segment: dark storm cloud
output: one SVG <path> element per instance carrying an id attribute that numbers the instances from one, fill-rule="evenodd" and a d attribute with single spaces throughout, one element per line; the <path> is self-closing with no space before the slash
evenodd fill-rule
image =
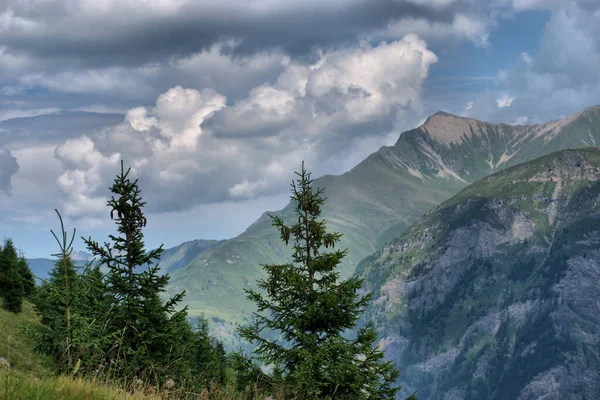
<path id="1" fill-rule="evenodd" d="M 139 4 L 135 1 L 105 2 L 106 6 L 85 6 L 93 2 L 78 2 L 66 0 L 21 3 L 9 1 L 0 17 L 0 45 L 13 52 L 25 53 L 32 57 L 50 59 L 59 64 L 65 60 L 81 68 L 118 65 L 131 66 L 155 62 L 159 63 L 170 57 L 183 56 L 196 53 L 225 38 L 243 38 L 235 52 L 246 54 L 269 48 L 277 48 L 293 56 L 303 55 L 316 45 L 323 47 L 354 41 L 357 35 L 387 26 L 389 22 L 406 17 L 423 18 L 435 22 L 449 22 L 455 10 L 461 7 L 459 2 L 440 9 L 398 0 L 301 1 L 295 0 L 274 3 L 241 1 L 225 2 L 189 1 L 176 8 L 178 2 L 152 3 Z"/>

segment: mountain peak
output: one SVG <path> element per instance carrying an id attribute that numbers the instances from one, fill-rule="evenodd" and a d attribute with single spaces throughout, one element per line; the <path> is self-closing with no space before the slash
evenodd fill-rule
<path id="1" fill-rule="evenodd" d="M 442 110 L 439 111 L 431 115 L 429 118 L 436 116 L 443 116 L 456 117 L 460 117 Z"/>
<path id="2" fill-rule="evenodd" d="M 440 143 L 447 144 L 459 142 L 463 135 L 470 135 L 473 129 L 482 124 L 482 122 L 472 119 L 451 114 L 444 111 L 439 111 L 427 118 L 424 124 L 419 127 L 419 129 L 423 130 Z"/>

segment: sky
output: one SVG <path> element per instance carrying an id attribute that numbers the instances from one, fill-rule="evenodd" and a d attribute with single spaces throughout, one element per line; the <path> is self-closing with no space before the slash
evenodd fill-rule
<path id="1" fill-rule="evenodd" d="M 281 209 L 289 200 L 289 183 L 303 160 L 314 176 L 344 173 L 382 146 L 394 144 L 401 132 L 418 126 L 430 115 L 440 110 L 491 122 L 531 124 L 560 118 L 600 102 L 600 0 L 226 0 L 0 0 L 0 235 L 11 237 L 27 257 L 50 257 L 58 248 L 49 230 L 60 228 L 55 208 L 64 216 L 67 229 L 102 242 L 115 230 L 105 203 L 122 158 L 139 181 L 149 225 L 145 232 L 148 249 L 163 244 L 168 248 L 192 239 L 222 239 L 236 236 L 266 211 Z M 75 250 L 85 250 L 82 240 L 76 240 Z"/>

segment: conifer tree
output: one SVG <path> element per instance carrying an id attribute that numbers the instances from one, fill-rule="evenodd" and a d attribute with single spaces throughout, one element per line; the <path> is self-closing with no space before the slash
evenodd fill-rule
<path id="1" fill-rule="evenodd" d="M 23 283 L 24 293 L 25 297 L 28 298 L 34 294 L 36 287 L 35 279 L 33 274 L 29 266 L 26 258 L 23 252 L 19 255 L 18 266 L 18 270 L 21 277 Z"/>
<path id="2" fill-rule="evenodd" d="M 108 267 L 107 284 L 112 297 L 112 307 L 110 329 L 119 336 L 119 341 L 108 356 L 120 362 L 124 376 L 157 380 L 159 372 L 164 376 L 166 372 L 177 368 L 186 341 L 184 337 L 190 330 L 186 320 L 187 308 L 179 311 L 175 310 L 176 305 L 182 300 L 184 293 L 177 294 L 164 303 L 159 294 L 164 292 L 169 279 L 168 275 L 160 275 L 157 263 L 163 250 L 162 246 L 147 253 L 144 247 L 142 228 L 147 225 L 142 209 L 146 203 L 142 201 L 138 181 L 129 179 L 130 169 L 125 171 L 121 161 L 121 172 L 110 189 L 113 194 L 107 203 L 111 210 L 111 219 L 115 220 L 119 235 L 108 235 L 112 243 L 106 243 L 102 246 L 98 242 L 83 238 L 88 248 L 98 259 L 98 264 Z"/>
<path id="3" fill-rule="evenodd" d="M 210 382 L 221 384 L 225 383 L 227 362 L 225 350 L 220 342 L 210 337 L 208 319 L 202 315 L 198 321 L 197 327 L 193 334 L 193 341 L 194 345 L 191 355 L 192 372 L 203 388 Z"/>
<path id="4" fill-rule="evenodd" d="M 6 237 L 0 253 L 0 295 L 4 301 L 3 305 L 5 309 L 14 313 L 20 313 L 22 310 L 22 305 L 25 295 L 25 291 L 23 282 L 23 278 L 20 273 L 19 262 L 17 251 L 12 240 Z"/>
<path id="5" fill-rule="evenodd" d="M 246 290 L 248 298 L 257 304 L 256 323 L 239 329 L 240 335 L 257 346 L 255 351 L 262 363 L 275 365 L 282 375 L 286 385 L 294 390 L 293 395 L 300 399 L 394 399 L 399 388 L 393 386 L 400 374 L 392 363 L 384 360 L 384 353 L 376 346 L 376 334 L 372 323 L 358 330 L 354 339 L 346 338 L 348 331 L 354 327 L 361 313 L 371 299 L 371 295 L 358 296 L 362 281 L 357 278 L 340 281 L 336 268 L 346 254 L 346 249 L 323 253 L 321 248 L 332 248 L 342 235 L 338 233 L 327 233 L 325 220 L 320 220 L 322 206 L 325 200 L 322 189 L 312 190 L 312 180 L 303 163 L 297 182 L 291 183 L 292 193 L 291 199 L 296 205 L 297 224 L 286 226 L 281 218 L 272 215 L 273 224 L 279 231 L 282 239 L 286 244 L 293 240 L 293 264 L 263 265 L 268 277 L 259 281 L 258 285 L 264 292 Z M 283 340 L 265 339 L 263 329 L 279 332 Z"/>
<path id="6" fill-rule="evenodd" d="M 96 323 L 101 317 L 97 311 L 95 303 L 89 302 L 90 298 L 86 295 L 90 290 L 86 285 L 71 258 L 72 244 L 75 237 L 75 228 L 72 237 L 68 240 L 63 221 L 59 211 L 55 210 L 60 220 L 61 226 L 61 240 L 51 229 L 51 232 L 59 245 L 61 251 L 52 255 L 57 257 L 54 267 L 50 273 L 48 279 L 43 281 L 34 298 L 34 304 L 43 324 L 47 325 L 50 329 L 46 332 L 36 335 L 37 347 L 38 351 L 51 356 L 57 364 L 58 372 L 72 372 L 76 362 L 88 368 L 92 350 L 97 341 L 96 328 Z"/>

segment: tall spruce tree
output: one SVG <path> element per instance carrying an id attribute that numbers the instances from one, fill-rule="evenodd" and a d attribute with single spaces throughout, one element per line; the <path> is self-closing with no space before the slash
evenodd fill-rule
<path id="1" fill-rule="evenodd" d="M 113 195 L 106 204 L 111 208 L 110 216 L 116 223 L 119 235 L 108 235 L 113 244 L 105 243 L 102 247 L 98 242 L 83 238 L 89 250 L 98 259 L 98 263 L 108 268 L 107 281 L 113 302 L 109 329 L 119 337 L 108 357 L 118 362 L 124 377 L 137 377 L 157 381 L 178 369 L 190 330 L 186 320 L 187 308 L 179 311 L 174 310 L 176 306 L 182 299 L 185 293 L 179 293 L 164 303 L 160 296 L 169 280 L 168 275 L 161 275 L 157 263 L 163 250 L 162 246 L 149 252 L 145 252 L 142 229 L 147 225 L 142 209 L 146 203 L 142 201 L 137 179 L 132 181 L 129 177 L 130 169 L 125 171 L 121 161 L 121 172 L 110 189 Z"/>
<path id="2" fill-rule="evenodd" d="M 264 292 L 246 290 L 248 298 L 257 304 L 256 323 L 239 329 L 240 335 L 257 346 L 255 351 L 262 363 L 275 365 L 282 375 L 287 386 L 293 389 L 293 395 L 300 399 L 394 399 L 400 387 L 393 387 L 400 374 L 392 363 L 384 360 L 384 353 L 376 346 L 376 333 L 372 324 L 358 329 L 354 339 L 347 338 L 349 329 L 354 328 L 360 315 L 371 299 L 371 294 L 358 296 L 362 281 L 357 278 L 340 281 L 336 268 L 346 254 L 346 250 L 321 252 L 322 248 L 333 248 L 342 234 L 326 232 L 326 222 L 320 219 L 322 206 L 325 200 L 322 189 L 312 190 L 312 180 L 303 163 L 297 181 L 291 183 L 292 193 L 291 200 L 296 203 L 297 224 L 290 226 L 285 225 L 282 219 L 276 216 L 271 216 L 274 226 L 279 230 L 282 240 L 287 244 L 293 239 L 293 264 L 263 265 L 268 275 L 266 279 L 259 280 L 258 285 Z M 265 329 L 281 333 L 282 340 L 272 340 L 264 337 L 261 330 Z"/>

